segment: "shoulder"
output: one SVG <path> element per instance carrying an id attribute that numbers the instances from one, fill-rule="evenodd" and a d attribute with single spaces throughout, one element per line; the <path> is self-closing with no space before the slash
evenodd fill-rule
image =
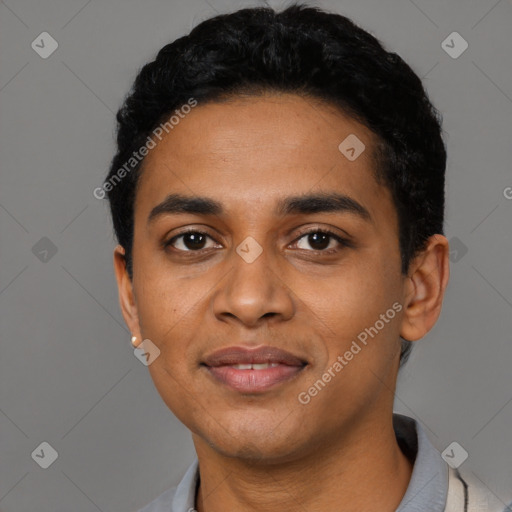
<path id="1" fill-rule="evenodd" d="M 449 467 L 449 480 L 447 502 L 445 512 L 512 512 L 512 508 L 505 504 L 470 471 L 464 471 Z"/>
<path id="2" fill-rule="evenodd" d="M 172 503 L 176 490 L 176 486 L 167 490 L 143 508 L 138 510 L 137 512 L 170 512 Z"/>

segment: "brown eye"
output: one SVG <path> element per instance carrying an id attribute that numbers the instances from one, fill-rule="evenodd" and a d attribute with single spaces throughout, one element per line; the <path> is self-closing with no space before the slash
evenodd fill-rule
<path id="1" fill-rule="evenodd" d="M 328 247 L 331 240 L 331 236 L 324 233 L 312 233 L 307 235 L 307 240 L 311 247 L 316 250 L 323 250 Z"/>
<path id="2" fill-rule="evenodd" d="M 296 243 L 298 248 L 311 251 L 326 252 L 332 252 L 337 250 L 339 246 L 346 247 L 350 245 L 347 240 L 332 232 L 320 230 L 316 229 L 305 233 L 300 237 Z"/>
<path id="3" fill-rule="evenodd" d="M 212 244 L 208 247 L 206 246 L 208 239 L 212 240 L 210 236 L 205 233 L 198 231 L 191 231 L 180 234 L 174 237 L 165 244 L 166 247 L 171 246 L 176 249 L 180 251 L 185 251 L 189 252 L 198 251 L 207 248 L 212 247 Z"/>

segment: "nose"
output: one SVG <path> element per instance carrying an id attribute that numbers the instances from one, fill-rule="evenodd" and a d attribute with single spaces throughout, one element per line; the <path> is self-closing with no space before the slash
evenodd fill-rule
<path id="1" fill-rule="evenodd" d="M 281 321 L 288 320 L 293 317 L 295 309 L 292 290 L 285 283 L 283 274 L 279 270 L 275 261 L 272 261 L 271 251 L 265 249 L 254 261 L 246 260 L 233 250 L 232 257 L 232 269 L 222 281 L 221 286 L 213 296 L 213 311 L 218 320 L 239 322 L 248 327 L 254 327 L 268 319 L 275 318 Z"/>

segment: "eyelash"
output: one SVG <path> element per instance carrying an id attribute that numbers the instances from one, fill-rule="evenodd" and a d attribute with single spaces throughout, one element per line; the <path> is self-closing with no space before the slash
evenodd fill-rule
<path id="1" fill-rule="evenodd" d="M 328 229 L 311 228 L 300 233 L 293 243 L 296 243 L 304 237 L 310 234 L 324 234 L 334 239 L 343 247 L 353 247 L 353 244 L 347 239 L 342 237 L 338 234 Z M 168 241 L 163 243 L 164 250 L 171 246 L 174 242 L 180 238 L 188 234 L 194 234 L 203 235 L 215 241 L 207 232 L 194 229 L 189 229 L 174 236 Z M 339 251 L 338 247 L 334 249 L 317 250 L 308 250 L 302 249 L 309 253 L 326 255 L 335 253 Z M 180 253 L 186 253 L 197 254 L 204 250 L 208 250 L 210 249 L 188 250 L 184 251 L 184 250 L 173 248 Z"/>

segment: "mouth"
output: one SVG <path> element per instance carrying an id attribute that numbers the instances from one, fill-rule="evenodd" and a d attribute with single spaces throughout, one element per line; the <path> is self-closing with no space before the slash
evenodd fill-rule
<path id="1" fill-rule="evenodd" d="M 263 346 L 255 349 L 250 349 L 242 347 L 230 347 L 218 351 L 206 357 L 201 366 L 205 368 L 215 381 L 239 392 L 246 393 L 261 393 L 293 379 L 307 367 L 308 362 L 283 350 L 268 346 Z"/>

